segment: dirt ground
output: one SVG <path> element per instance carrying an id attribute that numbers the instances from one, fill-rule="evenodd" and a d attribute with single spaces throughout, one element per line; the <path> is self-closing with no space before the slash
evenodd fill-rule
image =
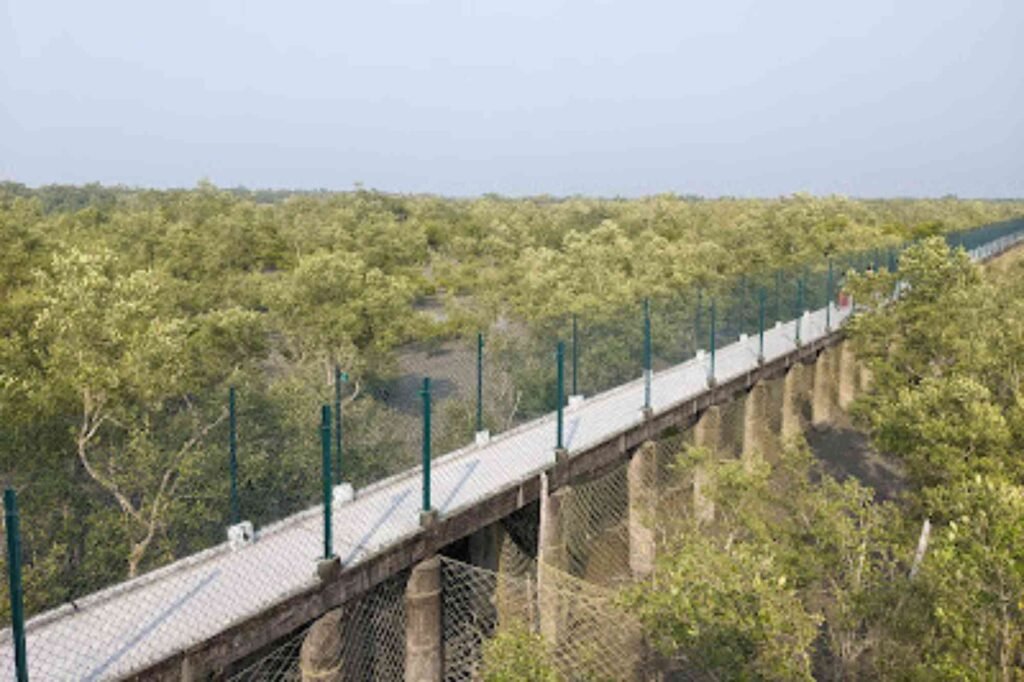
<path id="1" fill-rule="evenodd" d="M 861 483 L 874 489 L 877 501 L 891 500 L 904 489 L 904 476 L 897 463 L 875 451 L 871 446 L 868 437 L 864 434 L 849 427 L 829 427 L 821 429 L 811 429 L 806 434 L 807 441 L 817 458 L 823 462 L 826 471 L 838 480 L 842 481 L 852 476 Z"/>

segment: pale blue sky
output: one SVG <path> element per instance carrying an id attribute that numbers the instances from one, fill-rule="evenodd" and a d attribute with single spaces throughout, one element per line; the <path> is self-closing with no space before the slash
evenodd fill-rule
<path id="1" fill-rule="evenodd" d="M 93 181 L 153 186 L 190 186 L 204 176 L 221 186 L 351 188 L 354 182 L 385 190 L 471 195 L 485 192 L 626 195 L 672 192 L 712 195 L 775 195 L 797 191 L 872 196 L 903 195 L 1024 196 L 1024 0 L 779 0 L 657 1 L 510 0 L 216 1 L 0 0 L 0 177 L 32 184 Z"/>

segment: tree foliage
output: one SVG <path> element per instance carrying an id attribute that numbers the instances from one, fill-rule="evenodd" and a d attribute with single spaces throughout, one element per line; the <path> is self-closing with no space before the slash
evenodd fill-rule
<path id="1" fill-rule="evenodd" d="M 857 355 L 872 369 L 873 387 L 855 403 L 855 415 L 879 449 L 903 463 L 908 491 L 893 502 L 877 502 L 873 492 L 851 479 L 841 483 L 827 475 L 797 443 L 791 446 L 777 465 L 752 467 L 695 450 L 683 454 L 678 465 L 684 482 L 699 468 L 705 478 L 702 487 L 715 503 L 715 518 L 708 522 L 684 508 L 666 534 L 673 540 L 650 578 L 624 594 L 660 648 L 721 679 L 909 679 L 917 680 L 1020 679 L 1024 672 L 1024 493 L 1021 467 L 1020 357 L 1024 326 L 1020 296 L 1024 288 L 1021 264 L 988 273 L 939 239 L 926 238 L 902 254 L 897 299 L 897 278 L 876 271 L 853 277 L 847 282 L 861 310 L 849 327 Z"/>
<path id="2" fill-rule="evenodd" d="M 617 328 L 609 312 L 647 296 L 689 295 L 694 287 L 722 286 L 752 266 L 785 267 L 857 247 L 888 247 L 916 234 L 966 227 L 1021 215 L 1022 204 L 966 201 L 865 201 L 797 195 L 770 200 L 709 200 L 663 195 L 636 200 L 533 197 L 460 200 L 359 190 L 343 193 L 221 190 L 206 182 L 191 190 L 158 191 L 93 185 L 31 188 L 0 182 L 0 455 L 0 470 L 21 496 L 30 611 L 52 606 L 220 541 L 228 514 L 224 409 L 229 384 L 239 389 L 243 514 L 261 524 L 313 502 L 320 477 L 315 465 L 317 407 L 333 396 L 331 365 L 339 364 L 351 377 L 344 391 L 347 446 L 346 475 L 359 485 L 395 472 L 414 460 L 417 396 L 409 391 L 411 345 L 436 347 L 448 339 L 498 327 L 510 330 L 505 359 L 500 343 L 487 346 L 500 370 L 490 381 L 484 420 L 495 429 L 551 407 L 549 360 L 553 325 L 578 312 L 606 340 L 584 348 L 590 391 L 630 377 L 621 363 L 637 327 Z M 457 395 L 437 430 L 454 441 L 464 436 L 473 413 L 466 396 Z M 982 366 L 991 400 L 1002 407 L 1015 397 L 1014 386 L 991 381 L 996 365 Z M 1018 409 L 1003 412 L 1010 452 L 1024 426 Z"/>

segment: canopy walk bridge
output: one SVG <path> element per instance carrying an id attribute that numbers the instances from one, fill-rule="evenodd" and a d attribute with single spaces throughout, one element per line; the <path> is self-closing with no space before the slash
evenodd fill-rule
<path id="1" fill-rule="evenodd" d="M 719 345 L 711 316 L 709 344 L 677 363 L 652 362 L 649 311 L 642 362 L 632 380 L 588 396 L 564 395 L 562 345 L 551 366 L 559 374 L 557 404 L 552 411 L 493 436 L 483 432 L 468 446 L 431 458 L 429 415 L 425 424 L 426 464 L 351 492 L 344 484 L 325 491 L 326 502 L 252 532 L 242 524 L 233 540 L 27 620 L 24 631 L 28 678 L 39 681 L 130 679 L 472 679 L 482 640 L 492 634 L 503 608 L 517 610 L 550 641 L 563 638 L 572 618 L 544 595 L 560 589 L 577 606 L 588 603 L 588 586 L 558 587 L 560 576 L 543 573 L 545 564 L 582 581 L 598 569 L 587 543 L 606 542 L 608 570 L 640 577 L 651 570 L 656 540 L 644 512 L 658 483 L 658 465 L 645 445 L 667 434 L 684 434 L 698 444 L 719 445 L 734 435 L 738 457 L 771 450 L 770 439 L 831 418 L 870 379 L 841 342 L 853 305 L 835 292 L 831 271 L 823 304 L 784 319 L 765 321 L 764 294 L 747 332 Z M 994 256 L 1024 239 L 1024 221 L 993 227 L 966 246 L 976 260 Z M 16 679 L 14 631 L 0 632 L 0 678 Z M 615 659 L 626 662 L 632 648 L 625 625 L 615 625 L 592 637 L 619 637 Z M 329 658 L 335 667 L 322 675 L 310 668 Z M 614 526 L 622 530 L 609 545 L 607 529 Z M 503 572 L 520 580 L 501 581 Z"/>

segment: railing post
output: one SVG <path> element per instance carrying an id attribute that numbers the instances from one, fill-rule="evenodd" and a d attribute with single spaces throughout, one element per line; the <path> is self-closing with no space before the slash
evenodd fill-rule
<path id="1" fill-rule="evenodd" d="M 748 288 L 748 283 L 746 273 L 741 276 L 740 286 L 736 308 L 735 322 L 736 324 L 735 332 L 737 336 L 741 335 L 745 333 L 745 315 L 746 311 L 745 306 L 747 300 Z"/>
<path id="2" fill-rule="evenodd" d="M 801 329 L 803 314 L 804 302 L 804 279 L 801 275 L 798 279 L 797 299 L 796 306 L 795 337 L 795 342 L 797 346 L 800 346 L 802 342 L 801 337 Z"/>
<path id="3" fill-rule="evenodd" d="M 323 560 L 329 560 L 334 556 L 333 549 L 332 517 L 333 493 L 331 466 L 331 406 L 324 404 L 321 410 L 321 427 L 322 482 L 323 520 Z"/>
<path id="4" fill-rule="evenodd" d="M 577 315 L 574 313 L 572 317 L 572 390 L 571 395 L 576 396 L 580 395 L 578 386 L 579 362 L 578 333 Z"/>
<path id="5" fill-rule="evenodd" d="M 710 309 L 710 334 L 709 343 L 710 353 L 708 375 L 707 382 L 709 386 L 714 386 L 716 382 L 716 378 L 715 374 L 716 370 L 715 366 L 716 358 L 716 301 L 712 298 Z"/>
<path id="6" fill-rule="evenodd" d="M 650 303 L 648 298 L 645 298 L 643 303 L 644 323 L 643 369 L 644 373 L 645 388 L 644 399 L 644 410 L 649 411 L 652 407 L 651 397 L 652 381 L 652 347 L 651 330 Z"/>
<path id="7" fill-rule="evenodd" d="M 765 360 L 764 348 L 765 318 L 766 294 L 764 287 L 759 287 L 759 310 L 758 314 L 759 336 L 759 343 L 758 360 L 759 364 L 763 364 Z"/>
<path id="8" fill-rule="evenodd" d="M 229 468 L 230 490 L 230 525 L 237 525 L 240 521 L 240 506 L 238 484 L 237 437 L 236 390 L 232 385 L 229 389 Z"/>
<path id="9" fill-rule="evenodd" d="M 478 331 L 477 338 L 477 362 L 476 423 L 476 432 L 479 433 L 483 431 L 483 360 L 484 338 L 482 333 Z"/>
<path id="10" fill-rule="evenodd" d="M 28 670 L 25 637 L 25 625 L 21 571 L 21 558 L 20 533 L 16 494 L 12 488 L 7 488 L 4 493 L 5 523 L 7 538 L 7 548 L 9 591 L 12 623 L 12 635 L 15 659 L 16 682 L 28 682 Z"/>
<path id="11" fill-rule="evenodd" d="M 774 314 L 773 319 L 778 321 L 783 319 L 782 312 L 783 307 L 782 302 L 782 293 L 781 289 L 782 279 L 782 274 L 780 270 L 776 270 L 775 275 Z"/>
<path id="12" fill-rule="evenodd" d="M 424 519 L 432 518 L 433 510 L 431 500 L 431 394 L 429 377 L 424 377 L 422 386 L 421 395 L 423 403 L 422 434 L 422 491 L 421 524 L 430 523 Z"/>
<path id="13" fill-rule="evenodd" d="M 336 471 L 334 476 L 336 483 L 340 483 L 344 480 L 343 467 L 343 430 L 342 407 L 341 392 L 342 394 L 342 384 L 346 376 L 336 364 L 334 371 L 334 419 L 335 431 L 334 435 L 335 447 L 335 457 Z"/>
<path id="14" fill-rule="evenodd" d="M 694 342 L 695 346 L 694 350 L 695 354 L 699 349 L 700 338 L 702 334 L 703 312 L 702 289 L 698 288 L 694 320 Z"/>
<path id="15" fill-rule="evenodd" d="M 556 349 L 556 398 L 557 402 L 556 423 L 556 452 L 560 452 L 564 450 L 564 405 L 565 401 L 564 392 L 564 341 L 558 341 Z"/>
<path id="16" fill-rule="evenodd" d="M 831 315 L 833 295 L 833 261 L 829 257 L 828 262 L 827 282 L 826 291 L 826 332 L 831 332 Z"/>

